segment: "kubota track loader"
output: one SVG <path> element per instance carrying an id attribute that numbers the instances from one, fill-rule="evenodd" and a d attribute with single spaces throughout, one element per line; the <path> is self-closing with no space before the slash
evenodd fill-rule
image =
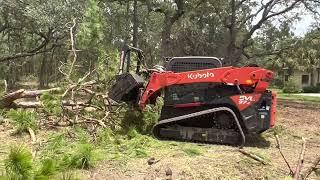
<path id="1" fill-rule="evenodd" d="M 164 103 L 159 121 L 153 128 L 153 133 L 156 138 L 161 139 L 177 140 L 209 143 L 238 144 L 244 145 L 246 134 L 257 134 L 261 133 L 275 125 L 276 99 L 276 94 L 266 89 L 273 78 L 273 72 L 256 66 L 236 67 L 222 67 L 222 63 L 218 58 L 212 57 L 178 57 L 170 58 L 166 63 L 165 68 L 145 69 L 140 72 L 141 66 L 146 67 L 143 60 L 143 55 L 141 50 L 129 46 L 125 46 L 121 53 L 121 57 L 119 69 L 119 74 L 114 85 L 109 93 L 109 97 L 118 102 L 124 101 L 124 102 L 137 104 L 142 109 L 149 103 L 155 102 L 156 98 L 163 92 L 164 96 Z M 130 52 L 137 52 L 138 61 L 135 73 L 130 73 Z M 147 76 L 149 79 L 146 84 L 143 76 Z"/>

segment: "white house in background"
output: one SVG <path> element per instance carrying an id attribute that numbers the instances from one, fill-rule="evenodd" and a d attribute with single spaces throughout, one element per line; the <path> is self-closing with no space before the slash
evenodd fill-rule
<path id="1" fill-rule="evenodd" d="M 284 69 L 286 75 L 284 77 L 284 82 L 288 81 L 289 77 L 290 77 L 294 80 L 295 84 L 301 89 L 304 87 L 311 86 L 316 86 L 319 82 L 320 84 L 320 68 L 317 68 L 313 70 L 313 73 L 308 72 L 306 71 L 295 69 L 291 75 L 292 76 L 290 76 L 286 73 L 287 69 Z"/>

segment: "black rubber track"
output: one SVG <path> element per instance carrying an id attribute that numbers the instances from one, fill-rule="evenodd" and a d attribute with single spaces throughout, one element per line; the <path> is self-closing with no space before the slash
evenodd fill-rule
<path id="1" fill-rule="evenodd" d="M 167 125 L 172 126 L 172 124 L 178 123 L 180 121 L 186 120 L 186 119 L 200 116 L 212 113 L 218 112 L 225 111 L 229 112 L 232 116 L 238 129 L 241 136 L 240 148 L 242 148 L 244 146 L 245 142 L 245 135 L 238 119 L 238 118 L 233 110 L 227 107 L 217 107 L 219 108 L 214 108 L 197 112 L 185 115 L 179 116 L 172 118 L 162 120 L 155 125 L 153 131 L 154 136 L 159 139 L 162 139 L 160 134 L 159 133 L 160 131 L 158 130 L 162 127 Z M 214 142 L 206 142 L 209 143 L 216 143 Z M 178 140 L 184 140 L 182 139 L 175 139 Z"/>

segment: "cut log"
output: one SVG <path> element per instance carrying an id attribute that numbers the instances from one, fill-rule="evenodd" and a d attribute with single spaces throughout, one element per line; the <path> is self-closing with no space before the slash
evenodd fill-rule
<path id="1" fill-rule="evenodd" d="M 54 92 L 61 91 L 61 88 L 51 88 L 53 89 L 39 90 L 29 90 L 29 91 L 22 89 L 16 91 L 8 94 L 4 96 L 0 99 L 0 108 L 15 108 L 19 107 L 18 104 L 14 102 L 15 100 L 23 98 L 34 98 L 39 96 L 46 92 Z M 22 103 L 21 106 L 27 106 L 30 104 L 26 104 Z M 34 106 L 31 102 L 30 106 Z"/>
<path id="2" fill-rule="evenodd" d="M 61 88 L 51 88 L 53 89 L 36 90 L 32 90 L 28 91 L 23 89 L 20 89 L 14 92 L 8 94 L 4 96 L 0 99 L 0 108 L 13 108 L 24 107 L 29 108 L 30 105 L 30 108 L 38 107 L 39 105 L 38 103 L 34 104 L 34 102 L 26 103 L 28 102 L 20 102 L 18 103 L 14 102 L 15 100 L 23 98 L 34 98 L 38 97 L 44 93 L 49 92 L 54 92 L 61 91 Z"/>
<path id="3" fill-rule="evenodd" d="M 10 106 L 5 108 L 42 108 L 43 106 L 41 102 L 37 101 L 21 101 L 19 102 L 15 102 Z M 65 106 L 69 106 L 74 107 L 78 106 L 83 107 L 90 107 L 91 105 L 84 102 L 78 102 L 76 103 L 72 101 L 62 101 L 62 105 Z"/>
<path id="4" fill-rule="evenodd" d="M 0 108 L 11 107 L 12 104 L 14 100 L 21 98 L 21 94 L 25 91 L 24 89 L 20 89 L 20 90 L 10 93 L 4 96 L 3 97 L 0 101 Z"/>

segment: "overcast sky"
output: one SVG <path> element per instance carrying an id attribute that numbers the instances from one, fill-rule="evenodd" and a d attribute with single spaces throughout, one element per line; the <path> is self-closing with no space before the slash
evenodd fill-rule
<path id="1" fill-rule="evenodd" d="M 310 29 L 310 25 L 315 21 L 313 17 L 311 16 L 313 15 L 307 14 L 302 16 L 301 20 L 295 23 L 294 23 L 293 27 L 294 26 L 293 32 L 298 36 L 302 36 Z"/>

